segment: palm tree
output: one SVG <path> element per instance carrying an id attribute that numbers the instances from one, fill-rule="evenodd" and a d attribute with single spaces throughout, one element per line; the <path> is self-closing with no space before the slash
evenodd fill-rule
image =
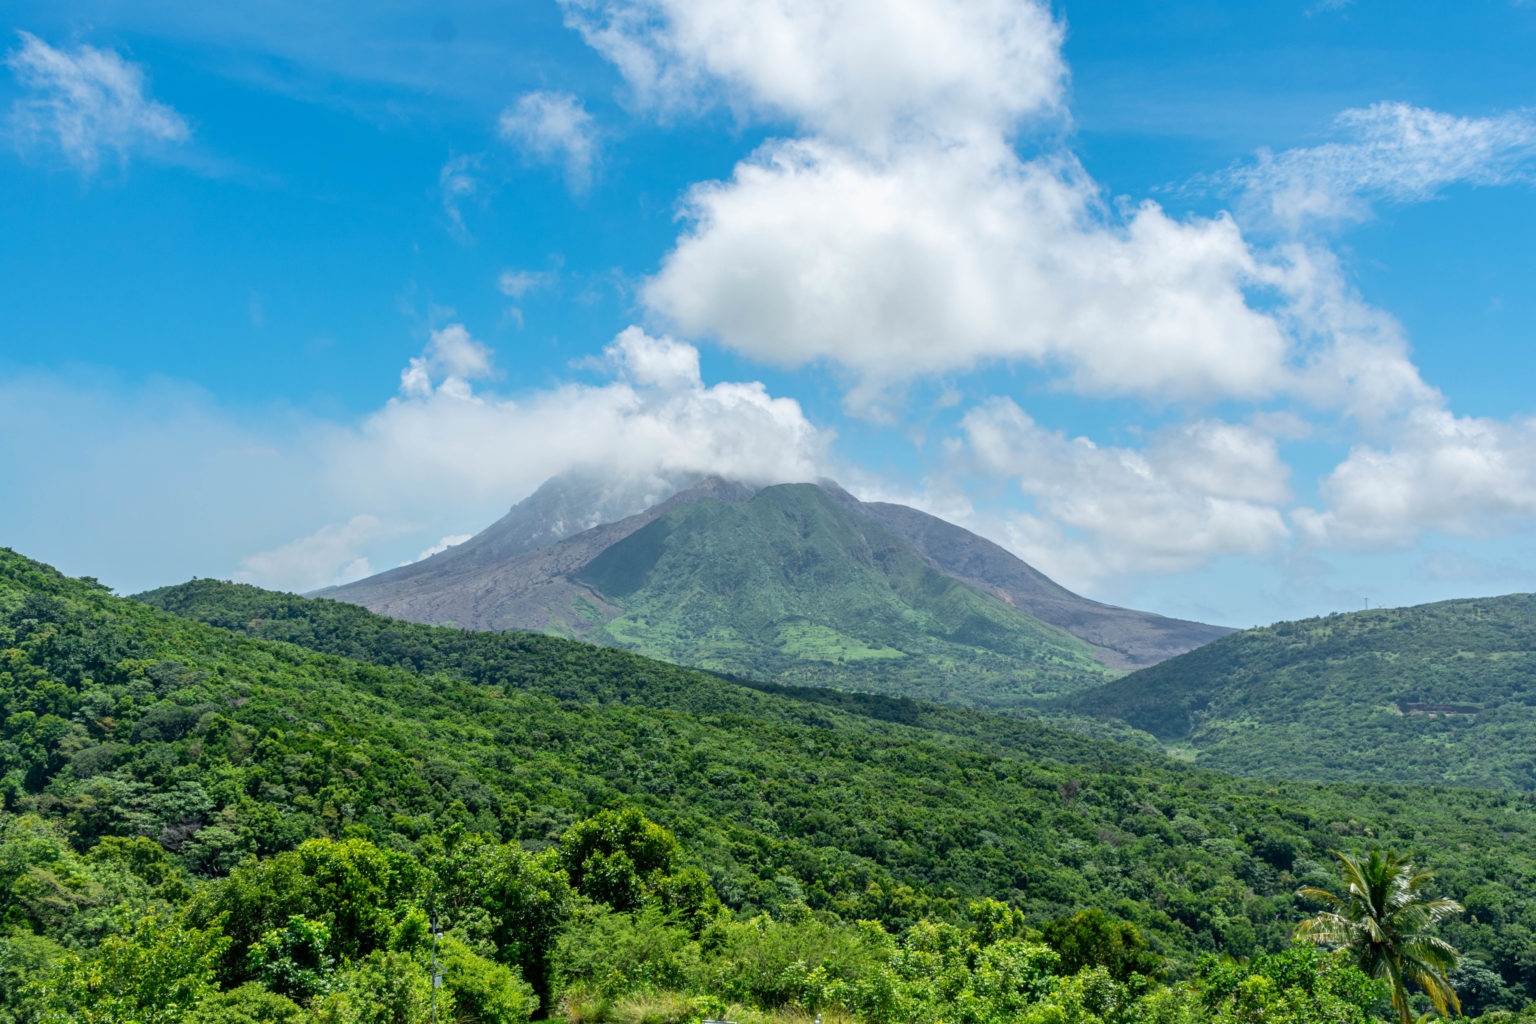
<path id="1" fill-rule="evenodd" d="M 1312 886 L 1298 889 L 1297 896 L 1323 902 L 1333 908 L 1301 923 L 1296 937 L 1346 949 L 1364 974 L 1389 980 L 1393 1005 L 1404 1024 L 1412 1024 L 1406 987 L 1409 981 L 1422 987 L 1442 1015 L 1450 1006 L 1460 1013 L 1460 1002 L 1445 976 L 1455 967 L 1460 955 L 1452 946 L 1428 932 L 1437 924 L 1465 909 L 1456 900 L 1427 899 L 1423 891 L 1433 876 L 1428 872 L 1415 873 L 1406 858 L 1373 849 L 1365 861 L 1336 851 L 1348 889 L 1342 897 Z"/>

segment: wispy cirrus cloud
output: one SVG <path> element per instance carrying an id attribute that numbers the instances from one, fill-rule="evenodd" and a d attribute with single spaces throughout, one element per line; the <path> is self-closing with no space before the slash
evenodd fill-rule
<path id="1" fill-rule="evenodd" d="M 1521 109 L 1486 117 L 1463 117 L 1398 102 L 1384 102 L 1339 113 L 1332 126 L 1333 139 L 1315 146 L 1259 152 L 1254 160 L 1238 164 L 1203 182 L 1235 195 L 1253 219 L 1292 232 L 1311 226 L 1327 226 L 1366 219 L 1376 202 L 1420 202 L 1432 199 L 1454 184 L 1501 185 L 1536 180 L 1536 111 Z"/>
<path id="2" fill-rule="evenodd" d="M 480 192 L 481 181 L 477 174 L 481 164 L 480 156 L 472 154 L 452 156 L 440 169 L 438 181 L 444 215 L 447 219 L 449 232 L 457 241 L 464 242 L 471 240 L 461 207 L 462 202 L 475 196 Z"/>
<path id="3" fill-rule="evenodd" d="M 534 271 L 523 269 L 507 269 L 497 277 L 497 290 L 516 301 L 520 301 L 529 293 L 551 287 L 556 283 L 559 274 L 555 271 Z"/>
<path id="4" fill-rule="evenodd" d="M 306 536 L 272 549 L 244 557 L 235 578 L 243 582 L 268 583 L 279 581 L 281 586 L 297 592 L 306 592 L 351 581 L 372 574 L 373 568 L 365 552 L 371 545 L 404 532 L 400 525 L 386 523 L 369 514 L 359 514 L 344 523 L 329 524 Z"/>
<path id="5" fill-rule="evenodd" d="M 55 149 L 87 177 L 97 171 L 104 153 L 112 153 L 125 165 L 133 155 L 156 155 L 189 139 L 193 130 L 185 118 L 170 106 L 150 98 L 144 69 L 114 52 L 81 44 L 71 49 L 54 47 L 30 33 L 19 31 L 20 45 L 7 54 L 4 62 L 27 93 L 12 105 L 9 124 L 15 140 L 24 148 L 46 147 Z"/>

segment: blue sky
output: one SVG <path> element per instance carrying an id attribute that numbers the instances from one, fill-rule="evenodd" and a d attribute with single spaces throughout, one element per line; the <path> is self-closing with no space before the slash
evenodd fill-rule
<path id="1" fill-rule="evenodd" d="M 554 472 L 597 462 L 658 493 L 681 474 L 715 471 L 772 481 L 832 476 L 862 496 L 919 505 L 989 535 L 1077 591 L 1114 602 L 1239 626 L 1356 607 L 1536 589 L 1536 337 L 1536 65 L 1536 6 L 1528 3 L 1032 3 L 1025 0 L 710 0 L 223 5 L 20 0 L 7 6 L 0 84 L 0 409 L 0 543 L 130 592 L 200 574 L 304 590 L 390 567 L 484 526 Z"/>

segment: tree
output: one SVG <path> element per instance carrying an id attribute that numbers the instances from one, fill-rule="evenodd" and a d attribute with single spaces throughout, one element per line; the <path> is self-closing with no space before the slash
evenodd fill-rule
<path id="1" fill-rule="evenodd" d="M 1070 976 L 1087 967 L 1103 966 L 1116 981 L 1125 981 L 1133 974 L 1156 975 L 1160 967 L 1160 958 L 1149 950 L 1147 941 L 1133 924 L 1114 918 L 1095 907 L 1050 922 L 1044 929 L 1044 940 L 1060 954 L 1059 974 Z"/>
<path id="2" fill-rule="evenodd" d="M 1348 952 L 1341 950 L 1326 954 L 1308 943 L 1298 942 L 1276 954 L 1261 954 L 1244 963 L 1210 955 L 1200 958 L 1194 984 L 1208 1019 L 1229 1024 L 1375 1024 L 1378 1019 L 1371 1009 L 1379 1004 L 1384 983 L 1369 978 L 1348 960 Z"/>
<path id="3" fill-rule="evenodd" d="M 1424 890 L 1433 877 L 1429 872 L 1415 873 L 1406 858 L 1374 849 L 1365 860 L 1332 850 L 1342 865 L 1347 890 L 1343 897 L 1311 886 L 1298 889 L 1297 896 L 1320 901 L 1334 908 L 1303 922 L 1297 929 L 1297 938 L 1347 949 L 1357 966 L 1370 977 L 1388 980 L 1393 1006 L 1405 1024 L 1412 1022 L 1406 986 L 1409 981 L 1422 987 L 1442 1015 L 1450 1006 L 1460 1011 L 1459 1000 L 1446 976 L 1458 963 L 1460 953 L 1443 940 L 1429 933 L 1436 925 L 1464 909 L 1460 903 L 1445 899 L 1427 899 Z"/>
<path id="4" fill-rule="evenodd" d="M 559 856 L 574 888 L 591 899 L 607 903 L 616 911 L 629 912 L 639 908 L 645 896 L 670 874 L 679 854 L 679 846 L 672 833 L 649 819 L 635 807 L 606 810 L 571 827 L 561 838 Z"/>
<path id="5" fill-rule="evenodd" d="M 96 950 L 86 955 L 70 953 L 57 962 L 48 976 L 32 981 L 21 995 L 33 1005 L 38 1020 L 52 1024 L 175 1024 L 187 1018 L 198 1000 L 217 992 L 215 965 L 230 941 L 219 932 L 218 922 L 208 929 L 191 928 L 165 908 L 159 908 L 133 924 L 131 930 L 105 939 Z"/>

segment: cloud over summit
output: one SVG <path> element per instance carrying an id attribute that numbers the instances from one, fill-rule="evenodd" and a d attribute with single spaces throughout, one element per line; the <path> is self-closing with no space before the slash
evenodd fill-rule
<path id="1" fill-rule="evenodd" d="M 1346 546 L 1370 535 L 1362 520 L 1379 514 L 1381 530 L 1439 528 L 1452 521 L 1421 504 L 1422 518 L 1356 500 L 1350 481 L 1363 478 L 1366 453 L 1389 449 L 1397 477 L 1412 476 L 1406 452 L 1424 450 L 1424 424 L 1448 416 L 1443 395 L 1419 375 L 1400 324 L 1359 296 L 1338 253 L 1305 226 L 1362 218 L 1373 201 L 1422 202 L 1452 183 L 1505 184 L 1528 178 L 1536 131 L 1528 111 L 1470 119 L 1394 102 L 1343 111 L 1331 142 L 1259 156 L 1210 180 L 1241 197 L 1233 213 L 1173 216 L 1153 201 L 1110 196 L 1067 148 L 1062 27 L 1041 4 L 999 1 L 826 4 L 793 0 L 768 5 L 688 0 L 564 0 L 568 21 L 619 70 L 640 107 L 676 117 L 722 105 L 790 135 L 767 140 L 723 179 L 695 184 L 681 202 L 682 230 L 640 296 L 659 321 L 686 338 L 708 339 L 753 359 L 787 368 L 831 364 L 846 371 L 850 412 L 879 419 L 883 390 L 1006 364 L 1044 378 L 1056 389 L 1095 400 L 1132 398 L 1151 411 L 1177 405 L 1185 414 L 1144 451 L 1100 447 L 1041 428 L 1009 400 L 977 402 L 963 424 L 973 450 L 1014 411 L 1009 457 L 977 458 L 979 472 L 1012 477 L 1036 504 L 1027 546 L 1049 552 L 1066 538 L 1099 547 L 1083 561 L 1099 572 L 1182 571 L 1224 552 L 1268 552 L 1292 537 L 1285 508 L 1292 500 L 1278 439 L 1254 427 L 1220 426 L 1206 412 L 1223 405 L 1249 408 L 1254 424 L 1304 417 L 1376 439 L 1344 460 L 1322 486 L 1336 512 L 1296 511 L 1304 536 Z M 1479 473 L 1451 474 L 1474 505 L 1503 500 Z M 1174 457 L 1173 436 L 1204 453 L 1196 463 Z M 1477 460 L 1473 447 L 1440 445 L 1441 458 Z"/>

